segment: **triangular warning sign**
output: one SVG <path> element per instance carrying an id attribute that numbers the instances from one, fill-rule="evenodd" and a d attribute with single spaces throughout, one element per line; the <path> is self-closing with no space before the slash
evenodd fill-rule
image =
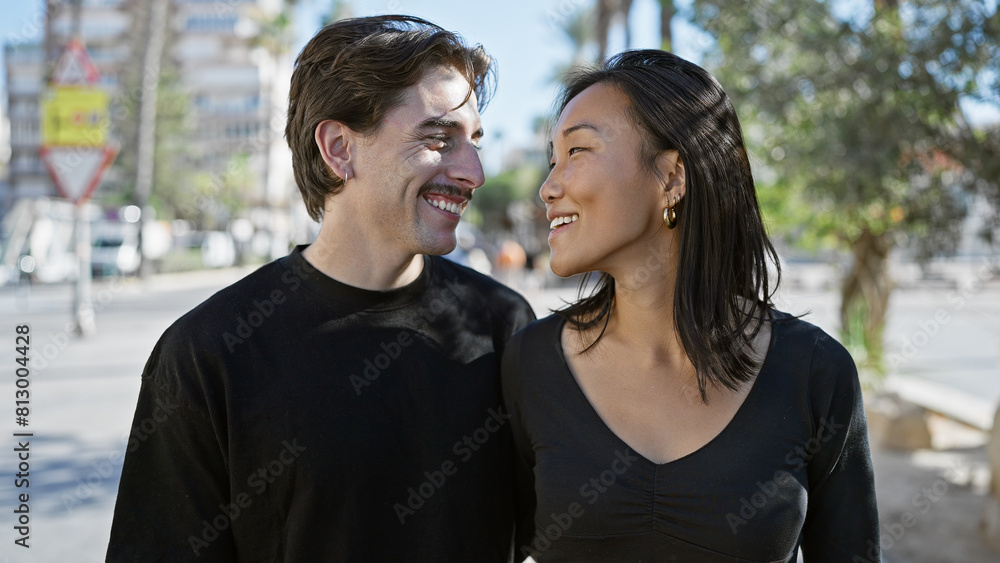
<path id="1" fill-rule="evenodd" d="M 72 39 L 63 52 L 58 61 L 52 76 L 51 83 L 55 85 L 64 85 L 87 86 L 96 83 L 100 77 L 99 72 L 93 63 L 82 43 L 77 39 Z"/>
<path id="2" fill-rule="evenodd" d="M 43 161 L 60 191 L 67 199 L 78 202 L 88 199 L 99 184 L 104 173 L 110 165 L 117 153 L 115 148 L 110 146 L 97 148 L 73 147 L 43 147 L 40 153 Z"/>

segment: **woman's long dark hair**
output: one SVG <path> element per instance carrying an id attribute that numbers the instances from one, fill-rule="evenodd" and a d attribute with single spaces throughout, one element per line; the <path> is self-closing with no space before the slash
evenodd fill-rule
<path id="1" fill-rule="evenodd" d="M 567 78 L 558 107 L 560 114 L 571 100 L 592 85 L 603 83 L 616 87 L 631 100 L 628 113 L 645 136 L 640 159 L 655 174 L 657 157 L 662 151 L 677 150 L 685 168 L 686 194 L 677 208 L 680 249 L 674 298 L 674 321 L 686 353 L 696 369 L 701 398 L 706 402 L 708 383 L 735 390 L 753 378 L 759 366 L 750 346 L 766 317 L 780 277 L 780 262 L 763 226 L 743 137 L 735 109 L 722 87 L 707 71 L 673 54 L 658 50 L 631 50 L 616 55 L 600 67 L 577 70 Z M 582 299 L 556 312 L 574 328 L 580 331 L 603 325 L 596 339 L 584 350 L 590 350 L 604 334 L 615 299 L 615 279 L 605 272 L 591 294 Z M 773 262 L 778 279 L 771 285 L 767 265 L 768 258 Z"/>

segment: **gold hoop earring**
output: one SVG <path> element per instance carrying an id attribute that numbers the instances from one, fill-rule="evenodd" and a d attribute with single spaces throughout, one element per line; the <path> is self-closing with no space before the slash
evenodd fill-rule
<path id="1" fill-rule="evenodd" d="M 675 206 L 668 206 L 664 208 L 663 215 L 663 220 L 668 229 L 674 229 L 677 223 L 677 218 Z"/>

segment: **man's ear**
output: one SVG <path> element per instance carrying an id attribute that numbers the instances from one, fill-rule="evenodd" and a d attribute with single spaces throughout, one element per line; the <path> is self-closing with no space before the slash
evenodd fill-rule
<path id="1" fill-rule="evenodd" d="M 657 159 L 657 168 L 661 177 L 665 182 L 665 191 L 669 201 L 680 201 L 684 196 L 686 192 L 686 180 L 684 164 L 678 152 L 674 150 L 668 150 L 661 153 Z"/>
<path id="2" fill-rule="evenodd" d="M 322 158 L 333 174 L 346 181 L 354 177 L 352 154 L 355 146 L 357 136 L 354 131 L 339 121 L 325 120 L 316 125 L 314 137 Z"/>

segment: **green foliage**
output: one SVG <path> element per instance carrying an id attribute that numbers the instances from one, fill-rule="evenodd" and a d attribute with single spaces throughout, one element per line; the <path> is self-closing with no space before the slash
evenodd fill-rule
<path id="1" fill-rule="evenodd" d="M 157 211 L 157 217 L 165 219 L 188 218 L 192 200 L 191 184 L 193 175 L 190 164 L 194 158 L 190 146 L 190 139 L 194 134 L 194 128 L 190 120 L 190 97 L 184 89 L 177 74 L 173 72 L 164 72 L 161 77 L 157 100 L 157 110 L 153 176 L 153 184 L 150 196 L 150 202 Z"/>
<path id="2" fill-rule="evenodd" d="M 672 20 L 677 11 L 674 0 L 658 0 L 661 14 L 660 23 L 661 50 L 673 51 L 673 43 L 672 34 L 670 29 Z"/>
<path id="3" fill-rule="evenodd" d="M 956 143 L 948 141 L 966 128 L 958 102 L 960 95 L 991 99 L 990 93 L 976 85 L 984 70 L 997 64 L 997 22 L 981 1 L 908 2 L 908 10 L 887 7 L 849 20 L 837 19 L 831 11 L 836 3 L 813 1 L 696 1 L 698 23 L 718 37 L 718 48 L 709 59 L 712 68 L 736 103 L 744 121 L 752 123 L 747 139 L 789 189 L 806 193 L 813 205 L 819 208 L 838 208 L 845 243 L 864 230 L 886 232 L 904 228 L 934 235 L 925 241 L 931 250 L 945 250 L 953 245 L 965 207 L 946 200 L 946 210 L 954 213 L 943 222 L 938 208 L 943 200 L 959 199 L 973 178 L 959 173 L 941 174 L 950 167 L 954 172 L 965 164 L 948 150 Z"/>
<path id="4" fill-rule="evenodd" d="M 525 165 L 505 171 L 486 180 L 485 184 L 476 190 L 471 204 L 465 215 L 466 220 L 481 218 L 480 225 L 503 225 L 508 226 L 507 209 L 512 202 L 536 198 L 538 189 L 545 178 L 547 171 L 540 167 Z"/>
<path id="5" fill-rule="evenodd" d="M 695 22 L 718 39 L 715 49 L 708 54 L 707 65 L 728 91 L 744 124 L 750 152 L 760 156 L 761 202 L 772 229 L 807 246 L 834 244 L 853 250 L 855 264 L 844 285 L 843 327 L 849 343 L 864 342 L 867 357 L 879 361 L 888 284 L 881 250 L 906 240 L 922 258 L 955 249 L 972 190 L 1000 203 L 1000 135 L 995 130 L 977 131 L 968 124 L 959 101 L 964 98 L 1000 106 L 1000 26 L 995 3 L 981 0 L 915 0 L 902 3 L 878 0 L 872 5 L 820 0 L 694 0 Z"/>
<path id="6" fill-rule="evenodd" d="M 350 3 L 345 0 L 333 0 L 329 11 L 323 18 L 321 25 L 325 26 L 337 21 L 353 17 L 353 9 Z"/>
<path id="7" fill-rule="evenodd" d="M 176 69 L 171 64 L 162 70 L 157 90 L 153 183 L 150 201 L 160 218 L 183 218 L 186 201 L 190 194 L 191 173 L 189 164 L 191 160 L 190 141 L 193 131 L 190 121 L 190 97 L 184 89 Z M 139 116 L 142 89 L 138 69 L 124 76 L 122 91 L 112 105 L 112 128 L 121 148 L 106 188 L 99 193 L 101 203 L 108 206 L 118 206 L 136 202 L 134 190 L 136 180 Z"/>
<path id="8" fill-rule="evenodd" d="M 294 34 L 293 15 L 295 2 L 285 1 L 281 5 L 280 9 L 275 14 L 270 14 L 258 9 L 251 11 L 251 17 L 258 26 L 257 32 L 252 39 L 251 43 L 255 46 L 262 47 L 273 55 L 280 55 L 288 53 L 294 41 Z"/>
<path id="9" fill-rule="evenodd" d="M 188 218 L 194 220 L 199 229 L 224 230 L 239 211 L 247 205 L 254 180 L 249 168 L 249 159 L 246 154 L 232 156 L 228 162 L 224 171 L 218 172 L 200 172 L 194 175 L 192 184 L 194 189 L 186 191 L 190 196 L 190 200 L 187 204 Z"/>

